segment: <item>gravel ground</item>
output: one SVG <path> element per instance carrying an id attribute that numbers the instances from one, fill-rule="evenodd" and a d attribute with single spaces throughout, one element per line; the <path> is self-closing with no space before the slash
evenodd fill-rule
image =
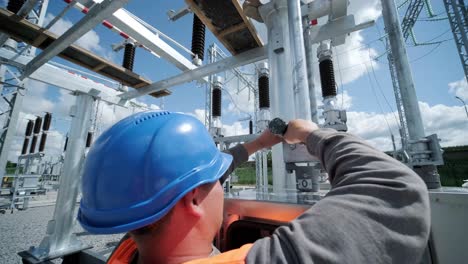
<path id="1" fill-rule="evenodd" d="M 12 264 L 21 263 L 21 259 L 17 254 L 17 252 L 25 250 L 32 246 L 37 246 L 41 241 L 45 233 L 47 223 L 52 217 L 54 210 L 54 206 L 34 207 L 24 211 L 16 211 L 11 215 L 9 211 L 5 214 L 0 214 L 0 264 Z M 76 233 L 80 240 L 89 245 L 93 246 L 95 251 L 101 252 L 113 247 L 121 238 L 123 234 L 113 235 L 106 235 L 96 236 L 87 234 L 78 223 L 74 229 L 74 233 Z"/>

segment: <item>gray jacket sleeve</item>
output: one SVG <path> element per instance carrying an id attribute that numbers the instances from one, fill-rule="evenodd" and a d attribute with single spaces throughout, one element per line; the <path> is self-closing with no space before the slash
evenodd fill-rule
<path id="1" fill-rule="evenodd" d="M 271 237 L 264 238 L 255 242 L 247 257 L 247 263 L 418 263 L 427 244 L 430 226 L 430 214 L 428 194 L 424 183 L 417 174 L 401 163 L 368 145 L 360 139 L 345 133 L 340 133 L 330 129 L 321 129 L 310 134 L 307 140 L 307 147 L 310 153 L 320 159 L 330 178 L 332 189 L 325 197 L 288 225 L 279 227 Z"/>
<path id="2" fill-rule="evenodd" d="M 233 160 L 229 168 L 225 174 L 226 175 L 230 175 L 238 166 L 247 161 L 249 157 L 247 151 L 243 145 L 241 144 L 236 145 L 236 146 L 225 151 L 224 152 L 233 156 Z"/>

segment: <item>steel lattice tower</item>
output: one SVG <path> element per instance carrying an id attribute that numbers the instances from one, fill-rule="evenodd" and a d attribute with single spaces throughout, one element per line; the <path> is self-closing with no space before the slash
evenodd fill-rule
<path id="1" fill-rule="evenodd" d="M 453 34 L 454 38 L 465 74 L 465 77 L 468 81 L 468 39 L 467 35 L 468 27 L 467 7 L 464 0 L 443 0 L 447 13 L 447 14 Z"/>

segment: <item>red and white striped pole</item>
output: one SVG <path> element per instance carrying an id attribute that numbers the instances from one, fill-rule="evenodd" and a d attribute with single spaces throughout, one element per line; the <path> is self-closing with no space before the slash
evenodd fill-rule
<path id="1" fill-rule="evenodd" d="M 127 34 L 106 20 L 102 21 L 102 25 L 114 32 L 118 34 L 122 37 L 127 40 L 130 40 L 135 46 L 140 47 L 150 52 L 159 58 L 160 56 L 154 52 L 143 45 L 138 43 L 135 39 L 132 38 Z M 81 11 L 82 13 L 86 14 L 89 12 L 89 8 L 88 8 L 82 4 L 77 2 L 75 2 L 73 6 L 77 9 Z M 73 4 L 72 2 L 74 1 L 70 0 L 63 0 L 68 4 Z"/>

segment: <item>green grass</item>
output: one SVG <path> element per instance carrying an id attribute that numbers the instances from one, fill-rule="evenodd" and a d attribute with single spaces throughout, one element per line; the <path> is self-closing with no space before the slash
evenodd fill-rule
<path id="1" fill-rule="evenodd" d="M 238 182 L 232 184 L 237 185 L 255 185 L 256 179 L 255 167 L 250 164 L 246 164 L 237 168 L 234 172 L 238 177 Z M 268 178 L 269 184 L 272 184 L 272 172 L 271 168 L 268 168 Z"/>

